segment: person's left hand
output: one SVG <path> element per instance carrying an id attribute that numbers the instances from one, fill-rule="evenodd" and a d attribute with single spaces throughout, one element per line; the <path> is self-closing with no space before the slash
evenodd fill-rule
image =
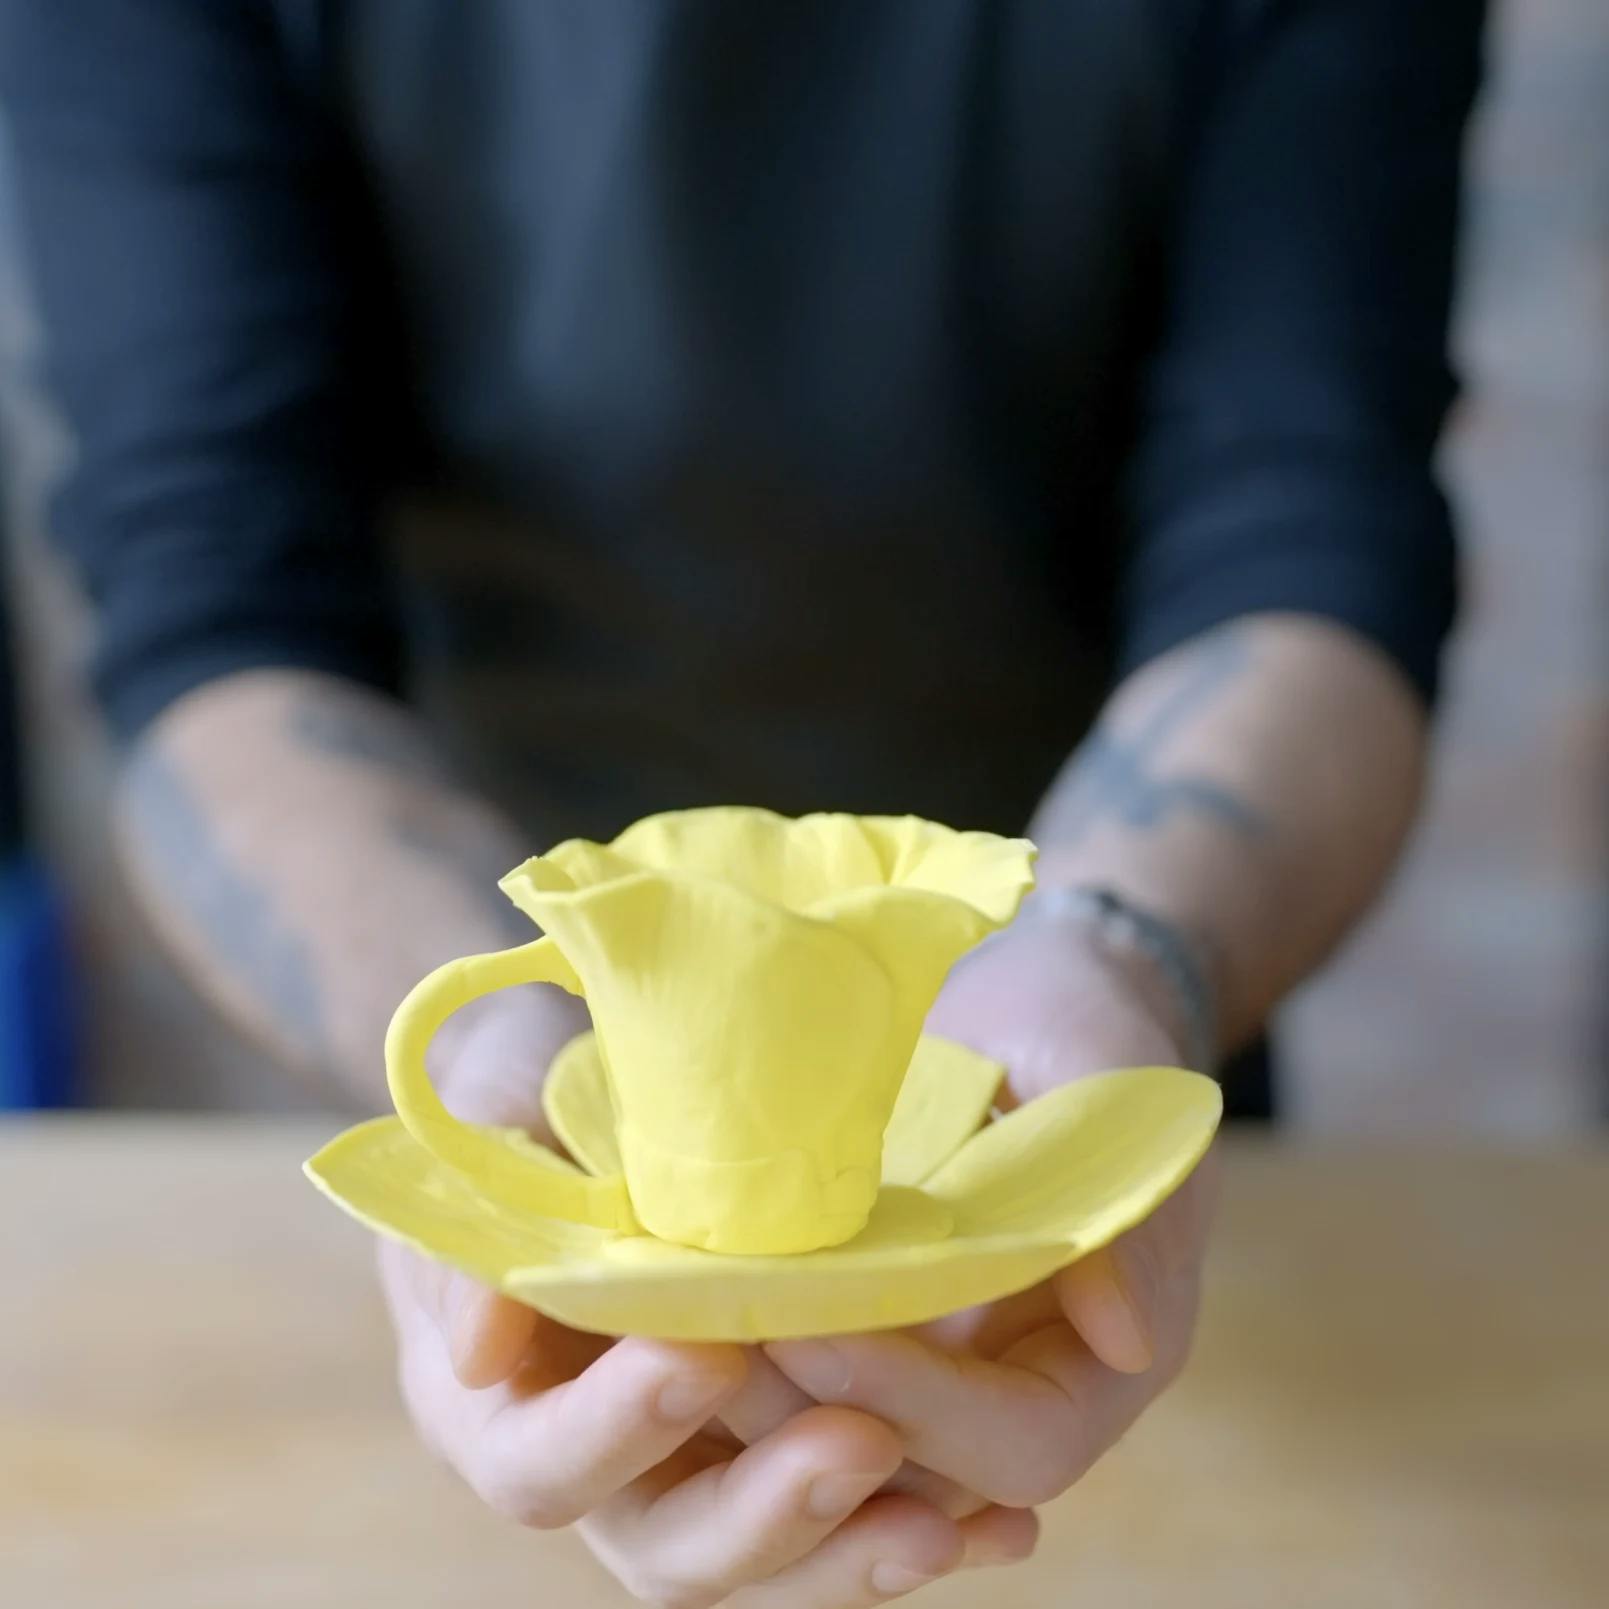
<path id="1" fill-rule="evenodd" d="M 800 1395 L 793 1404 L 771 1392 L 776 1413 L 810 1401 L 855 1407 L 884 1421 L 899 1433 L 909 1462 L 899 1482 L 956 1515 L 990 1503 L 1026 1510 L 1056 1497 L 1077 1481 L 1179 1373 L 1189 1352 L 1196 1317 L 1217 1165 L 1211 1154 L 1182 1188 L 1142 1225 L 1029 1292 L 913 1330 L 770 1344 L 764 1351 Z M 1179 1065 L 1176 1037 L 1162 1022 L 1156 980 L 1100 954 L 1081 929 L 1044 917 L 1019 922 L 956 969 L 928 1022 L 930 1028 L 992 1056 L 1009 1070 L 1002 1105 L 1019 1103 L 1071 1079 L 1123 1065 Z M 743 1426 L 745 1440 L 764 1426 Z M 1030 1543 L 1027 1530 L 1011 1541 Z"/>

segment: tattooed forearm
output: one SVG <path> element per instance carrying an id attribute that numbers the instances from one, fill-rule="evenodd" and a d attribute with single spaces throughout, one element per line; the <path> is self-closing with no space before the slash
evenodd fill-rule
<path id="1" fill-rule="evenodd" d="M 1247 646 L 1239 634 L 1230 630 L 1204 642 L 1190 673 L 1142 719 L 1129 726 L 1109 718 L 1081 746 L 1049 815 L 1056 838 L 1067 845 L 1099 825 L 1114 823 L 1140 831 L 1156 830 L 1179 816 L 1203 816 L 1244 838 L 1259 838 L 1269 831 L 1268 819 L 1249 802 L 1209 779 L 1188 774 L 1163 775 L 1164 751 L 1170 739 L 1211 704 L 1216 695 L 1231 685 L 1250 660 Z"/>
<path id="2" fill-rule="evenodd" d="M 532 927 L 501 897 L 496 881 L 522 858 L 522 833 L 489 802 L 447 778 L 424 729 L 400 706 L 359 686 L 306 671 L 262 670 L 220 679 L 173 704 L 145 735 L 125 776 L 116 812 L 118 837 L 135 895 L 199 991 L 228 1018 L 263 1041 L 287 1063 L 372 1106 L 385 1098 L 384 1036 L 396 1005 L 421 976 L 455 956 L 484 952 L 531 939 Z"/>
<path id="3" fill-rule="evenodd" d="M 323 1011 L 317 974 L 306 939 L 285 923 L 270 894 L 223 851 L 210 821 L 177 765 L 150 744 L 137 749 L 125 772 L 123 798 L 125 818 L 148 877 L 206 946 L 209 959 L 227 972 L 237 988 L 251 994 L 308 1063 L 321 1059 L 324 1043 Z"/>
<path id="4" fill-rule="evenodd" d="M 1099 729 L 1048 794 L 1034 822 L 1044 886 L 1108 888 L 1198 941 L 1214 955 L 1223 1043 L 1233 1048 L 1259 1029 L 1273 1005 L 1324 956 L 1379 886 L 1410 822 L 1424 753 L 1424 719 L 1411 690 L 1379 652 L 1341 628 L 1298 614 L 1248 617 L 1149 662 L 1115 690 Z"/>

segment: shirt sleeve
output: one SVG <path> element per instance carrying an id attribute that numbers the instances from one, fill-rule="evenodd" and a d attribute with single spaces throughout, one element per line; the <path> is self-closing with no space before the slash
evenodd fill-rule
<path id="1" fill-rule="evenodd" d="M 51 530 L 81 575 L 98 614 L 94 681 L 115 730 L 130 736 L 186 690 L 231 671 L 272 665 L 324 669 L 392 690 L 401 675 L 394 601 L 375 538 L 377 423 L 360 402 L 359 380 L 371 381 L 350 274 L 353 223 L 316 92 L 298 76 L 274 7 L 232 0 L 0 0 L 0 113 L 6 120 L 24 271 L 42 328 L 41 376 L 71 435 L 70 467 L 51 506 Z"/>
<path id="2" fill-rule="evenodd" d="M 1381 648 L 1429 700 L 1455 607 L 1455 557 L 1449 512 L 1432 470 L 1433 451 L 1455 388 L 1446 353 L 1463 132 L 1478 77 L 1481 0 L 1279 0 L 1220 8 L 1238 19 L 1212 60 L 1193 64 L 1211 81 L 1193 129 L 1170 250 L 1164 329 L 1143 389 L 1141 433 L 1127 488 L 1132 542 L 1125 577 L 1122 660 L 1128 669 L 1215 625 L 1247 613 L 1296 610 L 1345 624 Z"/>

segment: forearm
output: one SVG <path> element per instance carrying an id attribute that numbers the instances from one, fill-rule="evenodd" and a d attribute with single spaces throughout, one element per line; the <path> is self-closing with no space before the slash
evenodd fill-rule
<path id="1" fill-rule="evenodd" d="M 1102 883 L 1166 918 L 1196 943 L 1214 977 L 1222 1048 L 1227 1052 L 1253 1035 L 1278 1000 L 1325 956 L 1380 889 L 1404 841 L 1420 797 L 1426 726 L 1418 700 L 1393 667 L 1363 640 L 1314 618 L 1263 615 L 1222 628 L 1142 668 L 1116 691 L 1096 730 L 1075 755 L 1040 807 L 1032 831 L 1042 847 L 1041 886 Z"/>
<path id="2" fill-rule="evenodd" d="M 499 894 L 495 880 L 530 852 L 507 821 L 455 784 L 420 725 L 400 706 L 349 683 L 309 672 L 263 671 L 223 679 L 178 702 L 146 734 L 128 763 L 117 803 L 118 834 L 128 874 L 149 919 L 203 993 L 241 1027 L 287 1062 L 374 1107 L 385 1097 L 381 1050 L 387 1019 L 401 997 L 428 969 L 451 957 L 525 941 L 531 927 Z"/>

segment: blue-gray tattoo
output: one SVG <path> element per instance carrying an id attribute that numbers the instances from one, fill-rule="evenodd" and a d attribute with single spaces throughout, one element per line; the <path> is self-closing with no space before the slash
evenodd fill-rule
<path id="1" fill-rule="evenodd" d="M 414 785 L 429 796 L 404 795 L 387 817 L 387 832 L 397 846 L 449 873 L 481 896 L 489 919 L 510 944 L 528 941 L 533 935 L 532 924 L 501 895 L 496 884 L 517 860 L 505 845 L 444 818 L 440 796 L 455 783 L 451 770 L 406 712 L 374 700 L 358 701 L 328 694 L 297 699 L 289 710 L 287 729 L 292 738 L 303 746 L 343 762 L 381 772 L 395 780 Z"/>
<path id="2" fill-rule="evenodd" d="M 265 1010 L 308 1060 L 320 1060 L 324 1050 L 322 1002 L 316 971 L 306 941 L 281 918 L 270 895 L 222 851 L 211 823 L 176 765 L 149 744 L 135 750 L 123 779 L 131 823 L 165 891 L 188 915 L 214 958 L 258 999 Z"/>
<path id="3" fill-rule="evenodd" d="M 432 813 L 398 809 L 390 815 L 387 827 L 396 845 L 452 874 L 483 897 L 487 914 L 510 945 L 528 942 L 538 935 L 530 919 L 502 896 L 497 883 L 515 864 L 504 847 L 444 826 Z"/>
<path id="4" fill-rule="evenodd" d="M 370 701 L 356 708 L 342 699 L 329 696 L 298 697 L 290 705 L 286 730 L 294 740 L 323 754 L 361 766 L 370 766 L 412 783 L 440 786 L 452 780 L 450 768 L 414 727 L 411 718 L 403 712 Z"/>
<path id="5" fill-rule="evenodd" d="M 1055 812 L 1057 836 L 1065 842 L 1108 820 L 1145 832 L 1160 827 L 1179 814 L 1201 814 L 1246 838 L 1259 838 L 1269 831 L 1268 818 L 1243 799 L 1216 783 L 1192 775 L 1160 777 L 1155 770 L 1156 755 L 1167 740 L 1245 667 L 1249 654 L 1240 634 L 1228 630 L 1204 642 L 1190 673 L 1134 729 L 1122 732 L 1104 724 L 1090 734 L 1075 757 L 1066 795 Z"/>

